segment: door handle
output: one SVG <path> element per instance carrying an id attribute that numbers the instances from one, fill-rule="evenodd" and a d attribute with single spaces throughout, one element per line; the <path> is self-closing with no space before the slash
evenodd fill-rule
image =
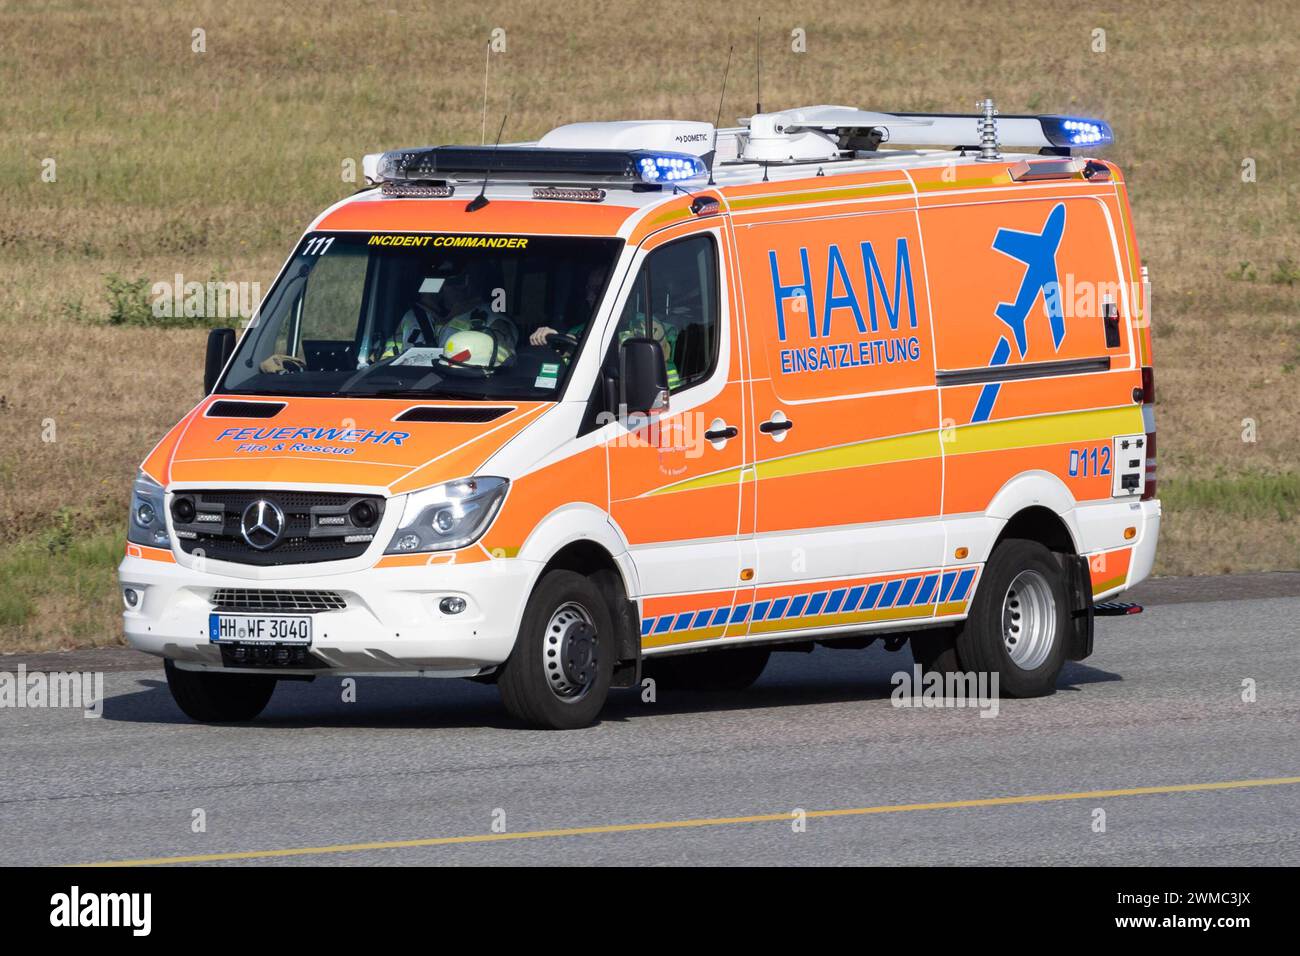
<path id="1" fill-rule="evenodd" d="M 793 422 L 786 417 L 784 413 L 778 410 L 774 412 L 768 420 L 760 424 L 759 429 L 762 433 L 771 435 L 777 441 L 783 440 L 787 431 L 793 427 Z"/>
<path id="2" fill-rule="evenodd" d="M 704 435 L 705 440 L 709 442 L 715 450 L 722 450 L 726 445 L 728 441 L 736 437 L 739 433 L 739 429 L 726 423 L 724 419 L 717 417 L 711 421 Z"/>

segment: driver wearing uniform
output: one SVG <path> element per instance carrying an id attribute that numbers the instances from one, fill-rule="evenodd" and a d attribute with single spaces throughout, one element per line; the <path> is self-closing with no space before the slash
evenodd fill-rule
<path id="1" fill-rule="evenodd" d="M 372 354 L 373 362 L 396 358 L 412 347 L 433 348 L 443 352 L 449 339 L 458 332 L 478 331 L 488 336 L 496 343 L 495 354 L 487 364 L 501 365 L 513 358 L 518 330 L 509 319 L 493 310 L 489 301 L 492 287 L 491 272 L 486 263 L 471 263 L 468 267 L 446 278 L 430 277 L 422 281 L 415 300 L 398 322 L 391 335 Z"/>

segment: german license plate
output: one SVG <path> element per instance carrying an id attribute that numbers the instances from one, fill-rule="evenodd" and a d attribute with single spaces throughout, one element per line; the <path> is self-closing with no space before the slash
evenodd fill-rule
<path id="1" fill-rule="evenodd" d="M 221 643 L 238 642 L 259 644 L 311 645 L 311 618 L 307 616 L 276 616 L 211 613 L 209 617 L 209 630 L 210 642 Z"/>

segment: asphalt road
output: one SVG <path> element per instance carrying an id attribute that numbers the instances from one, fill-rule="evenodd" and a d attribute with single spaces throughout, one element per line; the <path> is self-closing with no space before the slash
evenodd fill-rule
<path id="1" fill-rule="evenodd" d="M 616 692 L 602 723 L 584 731 L 551 734 L 512 727 L 491 687 L 459 681 L 360 679 L 356 703 L 342 703 L 339 680 L 281 685 L 263 718 L 249 727 L 206 727 L 187 722 L 173 705 L 159 670 L 130 651 L 0 658 L 0 670 L 96 667 L 106 671 L 103 717 L 89 720 L 73 709 L 0 708 L 0 864 L 51 864 L 244 854 L 231 862 L 285 864 L 1108 864 L 1299 865 L 1300 854 L 1300 573 L 1213 579 L 1171 579 L 1142 586 L 1145 615 L 1099 620 L 1096 654 L 1067 668 L 1055 696 L 1001 703 L 995 718 L 974 710 L 899 709 L 891 705 L 891 673 L 911 668 L 910 654 L 870 650 L 779 654 L 755 688 L 737 695 L 662 694 L 654 704 L 629 691 Z M 1242 700 L 1245 680 L 1255 681 L 1255 702 Z M 804 826 L 793 825 L 796 807 L 810 812 Z M 314 847 L 306 856 L 265 854 Z M 197 809 L 206 827 L 194 833 Z M 417 845 L 356 847 L 410 841 Z"/>

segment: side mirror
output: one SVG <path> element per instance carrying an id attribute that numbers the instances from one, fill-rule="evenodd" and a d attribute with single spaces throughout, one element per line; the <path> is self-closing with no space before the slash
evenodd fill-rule
<path id="1" fill-rule="evenodd" d="M 233 353 L 235 345 L 235 330 L 230 328 L 217 328 L 210 331 L 207 339 L 204 372 L 204 396 L 212 393 L 223 370 Z"/>
<path id="2" fill-rule="evenodd" d="M 668 411 L 669 395 L 668 376 L 665 358 L 661 345 L 649 338 L 630 338 L 620 346 L 620 378 L 619 393 L 620 405 L 629 413 L 651 414 Z"/>

